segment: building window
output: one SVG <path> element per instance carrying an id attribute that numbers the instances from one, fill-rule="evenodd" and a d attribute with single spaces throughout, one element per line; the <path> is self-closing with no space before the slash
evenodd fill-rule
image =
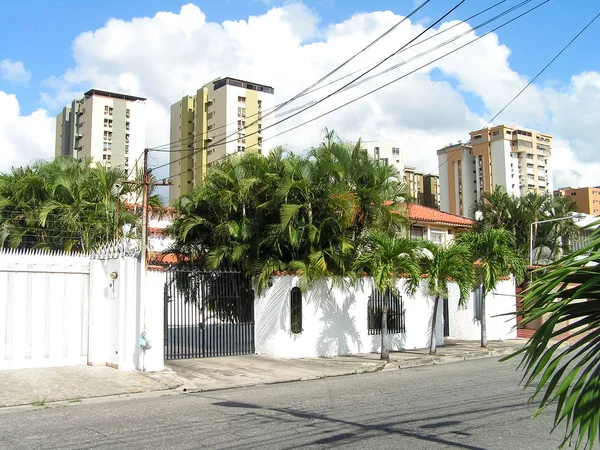
<path id="1" fill-rule="evenodd" d="M 377 161 L 379 158 L 380 153 L 379 150 L 380 150 L 379 147 L 374 147 L 374 157 Z"/>
<path id="2" fill-rule="evenodd" d="M 130 118 L 130 109 L 126 109 L 126 118 Z"/>
<path id="3" fill-rule="evenodd" d="M 425 228 L 416 226 L 411 226 L 410 231 L 410 237 L 413 239 L 423 239 L 425 232 Z"/>
<path id="4" fill-rule="evenodd" d="M 130 130 L 130 122 L 126 122 L 126 127 L 125 127 L 127 131 Z"/>
<path id="5" fill-rule="evenodd" d="M 430 233 L 430 241 L 435 243 L 438 244 L 443 244 L 445 240 L 445 232 L 438 230 L 431 230 Z"/>
<path id="6" fill-rule="evenodd" d="M 388 333 L 392 334 L 405 332 L 404 317 L 404 310 L 401 296 L 395 296 L 388 290 L 385 294 L 381 294 L 378 290 L 373 289 L 372 293 L 368 300 L 367 307 L 368 335 L 377 335 L 381 334 L 382 316 L 384 304 L 387 303 L 388 308 L 387 317 L 387 325 Z"/>
<path id="7" fill-rule="evenodd" d="M 400 153 L 400 149 L 396 147 L 393 147 L 392 150 L 392 155 L 399 155 Z"/>
<path id="8" fill-rule="evenodd" d="M 302 332 L 302 295 L 301 291 L 299 287 L 295 287 L 291 289 L 290 296 L 290 305 L 291 333 L 298 334 Z"/>
<path id="9" fill-rule="evenodd" d="M 125 154 L 128 154 L 129 152 L 129 146 L 127 143 L 125 146 Z"/>
<path id="10" fill-rule="evenodd" d="M 214 112 L 209 112 L 207 115 L 207 120 L 209 120 L 213 118 Z"/>
<path id="11" fill-rule="evenodd" d="M 128 143 L 129 143 L 130 134 L 129 136 L 128 132 L 125 136 L 125 142 Z M 111 134 L 112 136 L 112 133 Z"/>
<path id="12" fill-rule="evenodd" d="M 476 135 L 474 137 L 475 140 L 483 138 L 482 137 L 482 135 L 480 134 Z"/>
<path id="13" fill-rule="evenodd" d="M 246 112 L 245 108 L 241 107 L 238 107 L 238 117 L 246 117 Z"/>
<path id="14" fill-rule="evenodd" d="M 238 102 L 243 103 L 247 102 L 246 101 L 246 97 L 238 96 Z"/>
<path id="15" fill-rule="evenodd" d="M 104 114 L 107 115 L 108 115 L 109 107 L 110 106 L 106 105 L 104 107 Z"/>
<path id="16" fill-rule="evenodd" d="M 499 131 L 494 131 L 493 134 L 493 136 L 498 136 L 499 135 Z"/>

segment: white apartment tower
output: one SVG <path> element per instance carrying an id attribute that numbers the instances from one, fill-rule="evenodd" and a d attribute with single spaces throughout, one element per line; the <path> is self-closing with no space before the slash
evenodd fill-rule
<path id="1" fill-rule="evenodd" d="M 93 89 L 84 94 L 83 98 L 73 100 L 71 105 L 64 108 L 56 117 L 56 130 L 55 157 L 68 155 L 81 160 L 87 157 L 92 157 L 92 163 L 100 162 L 107 167 L 120 167 L 128 171 L 144 150 L 145 140 L 145 98 Z"/>
<path id="2" fill-rule="evenodd" d="M 395 166 L 400 174 L 404 174 L 404 165 L 403 156 L 399 144 L 391 142 L 369 141 L 362 141 L 361 144 L 362 148 L 366 150 L 371 158 L 378 161 Z"/>
<path id="3" fill-rule="evenodd" d="M 209 166 L 222 160 L 228 155 L 247 152 L 263 153 L 263 141 L 274 135 L 274 129 L 268 127 L 273 123 L 274 115 L 268 114 L 274 105 L 274 91 L 272 87 L 227 77 L 217 79 L 206 84 L 192 96 L 187 96 L 171 106 L 170 145 L 170 177 L 172 184 L 169 190 L 170 202 L 188 192 L 203 181 Z"/>
<path id="4" fill-rule="evenodd" d="M 552 193 L 550 162 L 552 143 L 552 136 L 519 127 L 501 125 L 470 132 L 470 144 L 451 145 L 438 151 L 441 210 L 464 216 L 471 216 L 473 203 L 481 199 L 482 192 L 491 192 L 498 186 L 503 187 L 510 195 L 523 196 L 530 192 L 541 194 Z"/>

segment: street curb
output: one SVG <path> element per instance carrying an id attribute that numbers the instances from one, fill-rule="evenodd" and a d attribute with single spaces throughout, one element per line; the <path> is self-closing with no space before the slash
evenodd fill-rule
<path id="1" fill-rule="evenodd" d="M 513 353 L 519 349 L 505 348 L 503 349 L 492 349 L 466 352 L 458 355 L 431 355 L 404 360 L 398 363 L 398 369 L 405 369 L 424 366 L 441 365 L 480 359 L 505 356 Z"/>

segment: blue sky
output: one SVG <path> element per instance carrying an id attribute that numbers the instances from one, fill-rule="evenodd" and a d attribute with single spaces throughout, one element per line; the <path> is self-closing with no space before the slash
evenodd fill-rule
<path id="1" fill-rule="evenodd" d="M 17 94 L 24 115 L 40 107 L 39 92 L 45 89 L 41 82 L 51 76 L 58 76 L 74 65 L 71 49 L 72 42 L 80 33 L 100 28 L 112 17 L 128 20 L 134 17 L 152 16 L 158 11 L 178 12 L 181 6 L 188 2 L 168 0 L 105 0 L 101 1 L 63 0 L 23 0 L 3 2 L 0 24 L 0 60 L 22 61 L 32 77 L 27 86 L 16 86 L 0 78 L 0 91 Z M 600 8 L 597 0 L 552 0 L 534 14 L 500 31 L 500 41 L 511 49 L 510 65 L 513 69 L 528 77 L 533 76 Z M 552 66 L 544 76 L 542 82 L 567 83 L 572 74 L 600 69 L 599 49 L 600 26 L 594 26 Z M 399 14 L 407 14 L 415 4 L 415 0 L 373 0 L 369 1 L 345 0 L 304 0 L 306 4 L 321 18 L 320 27 L 343 21 L 354 13 L 388 9 Z M 210 22 L 245 19 L 250 15 L 263 13 L 271 7 L 284 3 L 279 1 L 244 0 L 194 1 L 205 13 Z M 415 19 L 425 23 L 438 16 L 455 4 L 455 0 L 432 0 Z M 492 5 L 494 1 L 468 0 L 450 18 L 463 18 L 485 5 Z M 477 110 L 477 99 L 473 98 L 467 101 Z"/>

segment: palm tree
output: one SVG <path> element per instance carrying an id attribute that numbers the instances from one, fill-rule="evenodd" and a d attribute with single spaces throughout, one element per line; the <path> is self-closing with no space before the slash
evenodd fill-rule
<path id="1" fill-rule="evenodd" d="M 420 278 L 418 259 L 418 241 L 398 237 L 393 234 L 373 232 L 369 234 L 364 241 L 355 262 L 355 269 L 360 273 L 365 271 L 372 276 L 375 288 L 381 293 L 384 299 L 381 323 L 381 359 L 389 362 L 389 350 L 385 341 L 387 333 L 387 319 L 390 295 L 398 295 L 398 278 L 401 274 L 405 276 L 405 290 L 410 295 L 414 294 L 419 284 Z"/>
<path id="2" fill-rule="evenodd" d="M 432 315 L 430 350 L 431 355 L 436 353 L 436 341 L 435 337 L 437 317 L 440 299 L 448 297 L 449 285 L 452 281 L 457 284 L 460 292 L 459 303 L 464 304 L 469 297 L 474 279 L 474 275 L 469 248 L 462 244 L 452 243 L 447 246 L 439 245 L 429 241 L 423 241 L 423 249 L 420 260 L 422 273 L 425 278 L 428 295 L 434 299 L 434 305 Z"/>
<path id="3" fill-rule="evenodd" d="M 556 404 L 556 412 L 554 416 L 554 430 L 562 423 L 566 427 L 562 445 L 574 443 L 575 448 L 592 448 L 598 437 L 600 418 L 599 399 L 600 373 L 600 262 L 600 233 L 597 229 L 592 235 L 592 242 L 582 249 L 555 262 L 544 269 L 526 291 L 523 301 L 521 324 L 531 323 L 543 317 L 545 321 L 535 332 L 524 348 L 503 360 L 521 355 L 526 386 L 535 385 L 535 391 L 530 400 L 541 397 L 538 413 L 552 404 Z"/>
<path id="4" fill-rule="evenodd" d="M 480 231 L 470 231 L 456 235 L 456 243 L 467 247 L 473 260 L 475 272 L 475 286 L 481 289 L 481 348 L 487 348 L 487 339 L 486 298 L 488 294 L 494 290 L 501 279 L 511 274 L 515 276 L 518 283 L 522 283 L 526 269 L 526 261 L 516 248 L 514 235 L 506 229 L 486 227 Z"/>

